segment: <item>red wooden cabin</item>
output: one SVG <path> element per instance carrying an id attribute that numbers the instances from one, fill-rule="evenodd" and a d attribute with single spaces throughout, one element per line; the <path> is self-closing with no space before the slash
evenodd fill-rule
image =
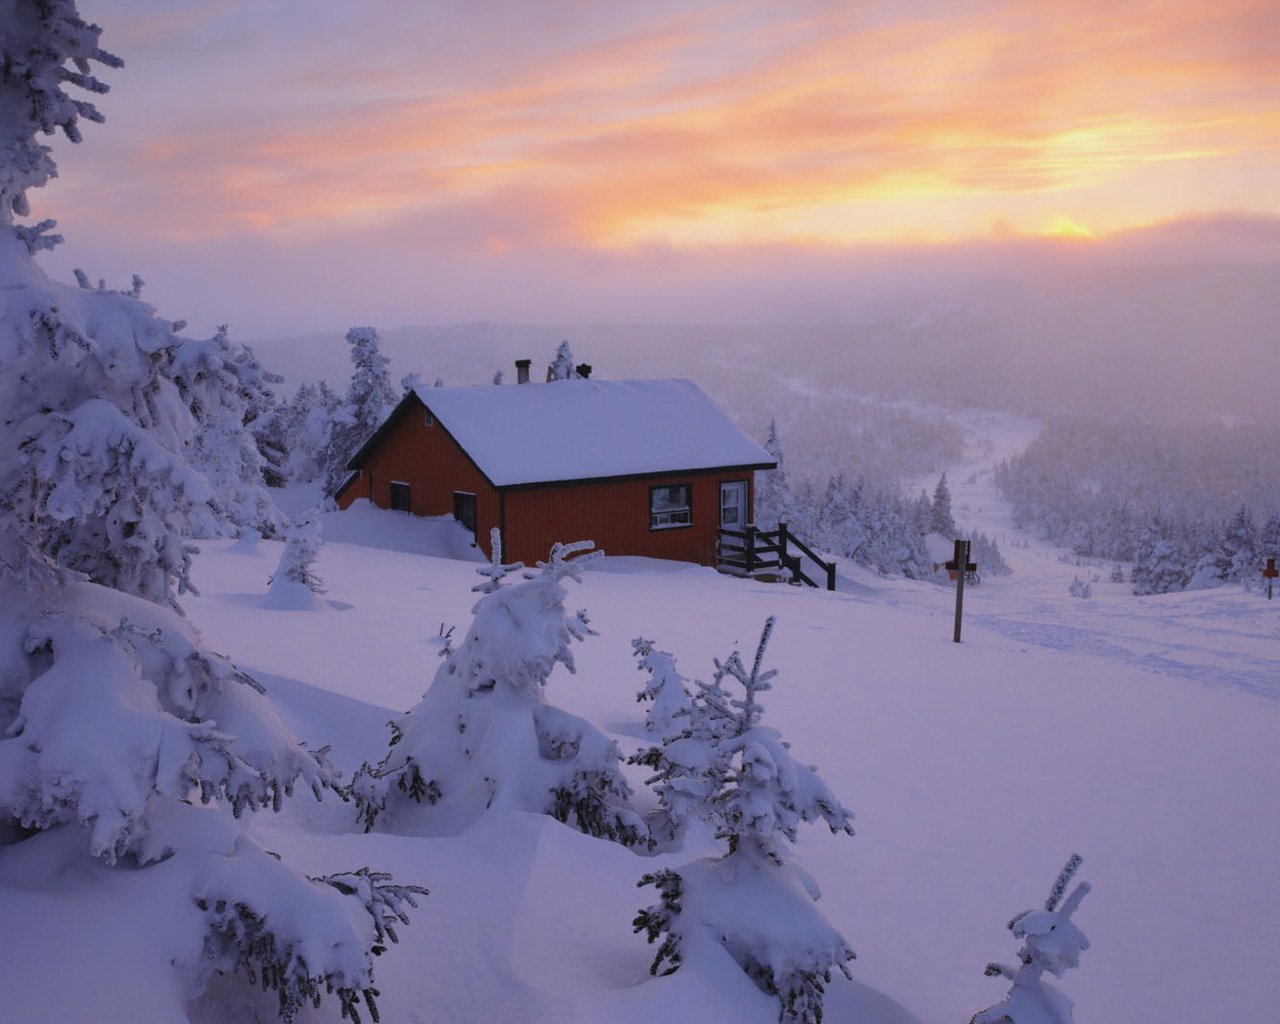
<path id="1" fill-rule="evenodd" d="M 546 558 L 553 542 L 589 539 L 608 554 L 645 556 L 715 565 L 718 527 L 740 530 L 753 520 L 753 472 L 776 467 L 775 460 L 744 434 L 697 386 L 686 380 L 612 381 L 574 379 L 547 383 L 447 388 L 420 388 L 410 391 L 347 466 L 354 472 L 335 496 L 342 509 L 364 497 L 377 506 L 427 516 L 451 514 L 474 532 L 478 545 L 488 555 L 490 529 L 500 529 L 504 560 L 531 563 Z"/>

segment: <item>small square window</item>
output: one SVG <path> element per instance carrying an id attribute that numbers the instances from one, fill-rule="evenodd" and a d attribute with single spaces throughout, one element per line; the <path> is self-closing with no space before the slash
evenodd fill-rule
<path id="1" fill-rule="evenodd" d="M 691 509 L 691 484 L 675 484 L 650 488 L 650 529 L 661 529 L 688 526 L 692 524 Z"/>

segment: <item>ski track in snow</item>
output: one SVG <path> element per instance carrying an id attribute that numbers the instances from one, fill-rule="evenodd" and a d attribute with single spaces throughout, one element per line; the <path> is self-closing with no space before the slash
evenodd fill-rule
<path id="1" fill-rule="evenodd" d="M 955 517 L 963 530 L 976 529 L 995 536 L 1014 573 L 1006 577 L 986 576 L 978 589 L 966 589 L 965 625 L 991 631 L 1017 643 L 1108 659 L 1211 686 L 1228 687 L 1271 700 L 1280 700 L 1280 628 L 1270 610 L 1261 594 L 1233 588 L 1146 597 L 1134 597 L 1128 585 L 1109 582 L 1110 563 L 1076 559 L 1027 531 L 1013 528 L 1011 509 L 994 484 L 994 466 L 1025 448 L 1040 429 L 1037 423 L 1001 414 L 954 413 L 970 442 L 966 461 L 947 470 Z M 1095 597 L 1083 600 L 1070 596 L 1067 587 L 1076 578 L 1092 582 Z M 916 486 L 931 489 L 931 482 L 919 481 Z"/>

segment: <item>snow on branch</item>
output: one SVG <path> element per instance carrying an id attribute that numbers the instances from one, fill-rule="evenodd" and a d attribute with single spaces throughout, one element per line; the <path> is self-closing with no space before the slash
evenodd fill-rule
<path id="1" fill-rule="evenodd" d="M 474 571 L 485 578 L 485 582 L 472 587 L 472 592 L 487 594 L 492 593 L 500 588 L 503 580 L 509 575 L 525 568 L 524 562 L 502 563 L 502 540 L 501 531 L 497 526 L 490 530 L 491 559 L 489 564 Z"/>
<path id="2" fill-rule="evenodd" d="M 112 68 L 121 68 L 124 61 L 99 47 L 100 28 L 81 19 L 74 0 L 46 0 L 40 3 L 23 3 L 6 7 L 4 32 L 0 37 L 0 108 L 9 111 L 0 124 L 0 224 L 11 224 L 13 216 L 29 215 L 26 190 L 44 185 L 58 173 L 49 147 L 35 141 L 38 134 L 50 135 L 59 130 L 74 144 L 81 141 L 78 119 L 101 122 L 104 118 L 91 102 L 71 97 L 64 87 L 73 86 L 96 95 L 106 93 L 109 87 L 91 74 L 91 61 Z"/>
<path id="3" fill-rule="evenodd" d="M 372 959 L 385 951 L 388 942 L 398 942 L 395 924 L 409 924 L 408 907 L 418 907 L 417 897 L 429 894 L 422 886 L 393 884 L 390 875 L 365 868 L 321 877 L 301 878 L 262 851 L 241 842 L 194 901 L 206 918 L 203 974 L 218 970 L 243 972 L 250 984 L 277 993 L 279 1019 L 289 1024 L 307 1004 L 318 1008 L 325 993 L 337 997 L 342 1018 L 360 1024 L 362 1002 L 373 1022 L 379 1021 Z"/>
<path id="4" fill-rule="evenodd" d="M 1067 970 L 1078 967 L 1081 953 L 1089 948 L 1088 939 L 1071 918 L 1091 889 L 1088 883 L 1081 882 L 1064 900 L 1065 892 L 1083 861 L 1079 854 L 1073 854 L 1057 877 L 1042 910 L 1029 910 L 1015 916 L 1007 925 L 1015 937 L 1023 941 L 1017 968 L 990 962 L 983 973 L 990 977 L 1003 977 L 1011 982 L 1009 994 L 1000 1003 L 974 1015 L 970 1024 L 1072 1024 L 1072 1001 L 1043 979 L 1046 972 L 1060 978 Z"/>
<path id="5" fill-rule="evenodd" d="M 56 221 L 48 218 L 34 225 L 28 226 L 19 225 L 15 227 L 15 233 L 30 255 L 35 255 L 38 251 L 51 250 L 64 241 L 63 235 L 51 232 L 56 225 Z"/>

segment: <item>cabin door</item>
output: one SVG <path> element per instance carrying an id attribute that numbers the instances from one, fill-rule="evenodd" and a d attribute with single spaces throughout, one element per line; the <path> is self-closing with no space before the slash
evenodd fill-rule
<path id="1" fill-rule="evenodd" d="M 719 527 L 721 531 L 732 531 L 732 533 L 719 533 L 717 537 L 717 564 L 739 568 L 745 567 L 745 537 L 743 533 L 747 524 L 747 483 L 743 481 L 720 483 L 719 512 Z"/>

